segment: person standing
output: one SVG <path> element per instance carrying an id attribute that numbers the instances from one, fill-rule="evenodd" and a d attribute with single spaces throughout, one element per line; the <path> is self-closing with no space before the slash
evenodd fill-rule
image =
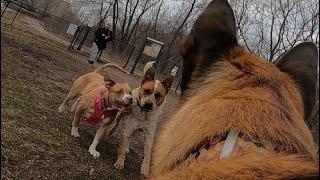
<path id="1" fill-rule="evenodd" d="M 88 61 L 88 63 L 92 65 L 97 61 L 98 55 L 102 53 L 102 51 L 106 48 L 107 42 L 112 41 L 113 37 L 112 32 L 110 29 L 110 26 L 111 25 L 102 23 L 100 27 L 95 31 L 95 36 L 94 40 L 92 44 L 92 49 L 90 57 Z"/>

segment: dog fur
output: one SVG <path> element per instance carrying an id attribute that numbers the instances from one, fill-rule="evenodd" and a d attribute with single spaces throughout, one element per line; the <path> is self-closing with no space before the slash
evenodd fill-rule
<path id="1" fill-rule="evenodd" d="M 141 165 L 141 174 L 148 176 L 149 174 L 150 160 L 154 137 L 158 121 L 166 102 L 166 96 L 170 89 L 173 80 L 173 76 L 169 76 L 162 81 L 154 80 L 155 70 L 151 61 L 145 65 L 142 81 L 140 87 L 132 90 L 132 94 L 134 101 L 131 107 L 131 111 L 127 115 L 123 116 L 122 121 L 120 145 L 119 148 L 117 162 L 113 165 L 120 170 L 124 168 L 124 164 L 126 152 L 129 152 L 129 139 L 133 132 L 138 129 L 142 129 L 144 133 L 145 137 L 144 148 L 144 156 L 143 161 Z"/>
<path id="2" fill-rule="evenodd" d="M 310 115 L 313 104 L 312 98 L 315 92 L 317 49 L 312 43 L 302 43 L 283 56 L 275 65 L 257 56 L 247 52 L 237 44 L 235 22 L 233 12 L 230 6 L 226 0 L 214 0 L 208 6 L 204 12 L 197 20 L 190 34 L 182 44 L 180 52 L 184 59 L 182 90 L 183 90 L 182 99 L 179 109 L 161 127 L 153 149 L 151 172 L 151 179 L 292 179 L 299 178 L 304 179 L 317 177 L 319 174 L 314 141 L 305 121 Z M 271 154 L 266 157 L 256 153 L 252 153 L 239 157 L 233 157 L 224 160 L 204 162 L 196 162 L 186 166 L 183 162 L 191 151 L 200 144 L 218 135 L 218 136 L 231 130 L 236 130 L 253 139 L 258 139 Z M 281 149 L 279 153 L 272 150 Z M 297 83 L 304 79 L 303 83 Z"/>
<path id="3" fill-rule="evenodd" d="M 111 108 L 124 108 L 122 106 L 130 105 L 132 98 L 129 94 L 131 90 L 130 86 L 128 84 L 124 84 L 116 83 L 107 76 L 103 76 L 100 74 L 104 69 L 109 68 L 115 68 L 123 72 L 128 73 L 117 65 L 109 63 L 101 66 L 97 68 L 92 72 L 83 75 L 76 79 L 69 91 L 68 95 L 67 95 L 62 103 L 59 107 L 59 113 L 63 112 L 63 110 L 68 106 L 66 106 L 69 101 L 77 98 L 77 99 L 71 108 L 72 113 L 74 110 L 74 119 L 72 124 L 71 135 L 79 137 L 78 127 L 81 117 L 85 118 L 89 118 L 93 112 L 93 108 L 96 96 L 103 91 L 108 91 L 107 97 L 103 97 L 108 100 Z"/>

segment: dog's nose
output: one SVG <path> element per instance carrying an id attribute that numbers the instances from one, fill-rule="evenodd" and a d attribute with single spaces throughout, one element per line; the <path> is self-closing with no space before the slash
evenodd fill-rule
<path id="1" fill-rule="evenodd" d="M 144 109 L 147 110 L 152 110 L 153 108 L 153 104 L 151 103 L 145 103 L 143 106 Z"/>
<path id="2" fill-rule="evenodd" d="M 128 100 L 128 104 L 132 104 L 133 103 L 133 99 L 134 98 L 130 97 L 126 100 Z"/>

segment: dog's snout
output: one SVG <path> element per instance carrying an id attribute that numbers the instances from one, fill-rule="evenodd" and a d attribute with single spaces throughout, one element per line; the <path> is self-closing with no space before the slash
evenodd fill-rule
<path id="1" fill-rule="evenodd" d="M 143 107 L 145 110 L 152 110 L 153 108 L 153 104 L 151 103 L 145 103 Z"/>
<path id="2" fill-rule="evenodd" d="M 127 99 L 129 104 L 132 104 L 133 102 L 133 98 L 132 97 L 128 97 Z"/>

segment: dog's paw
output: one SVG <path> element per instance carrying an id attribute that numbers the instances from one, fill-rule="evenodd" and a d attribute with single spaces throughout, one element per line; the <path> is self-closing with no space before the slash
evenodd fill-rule
<path id="1" fill-rule="evenodd" d="M 89 148 L 89 153 L 95 158 L 99 158 L 100 154 L 95 148 L 91 148 L 91 145 Z"/>
<path id="2" fill-rule="evenodd" d="M 124 160 L 120 160 L 118 159 L 116 163 L 114 165 L 115 168 L 119 170 L 122 170 L 124 167 Z"/>
<path id="3" fill-rule="evenodd" d="M 72 127 L 71 131 L 71 135 L 75 137 L 80 137 L 78 130 L 78 127 Z"/>
<path id="4" fill-rule="evenodd" d="M 77 107 L 78 106 L 74 105 L 70 108 L 70 112 L 73 112 L 71 113 L 75 112 L 75 111 Z"/>
<path id="5" fill-rule="evenodd" d="M 67 107 L 63 104 L 61 104 L 58 109 L 58 113 L 62 113 L 65 109 Z"/>
<path id="6" fill-rule="evenodd" d="M 147 177 L 149 176 L 149 165 L 145 165 L 144 162 L 141 167 L 141 169 L 140 174 L 141 174 Z"/>

